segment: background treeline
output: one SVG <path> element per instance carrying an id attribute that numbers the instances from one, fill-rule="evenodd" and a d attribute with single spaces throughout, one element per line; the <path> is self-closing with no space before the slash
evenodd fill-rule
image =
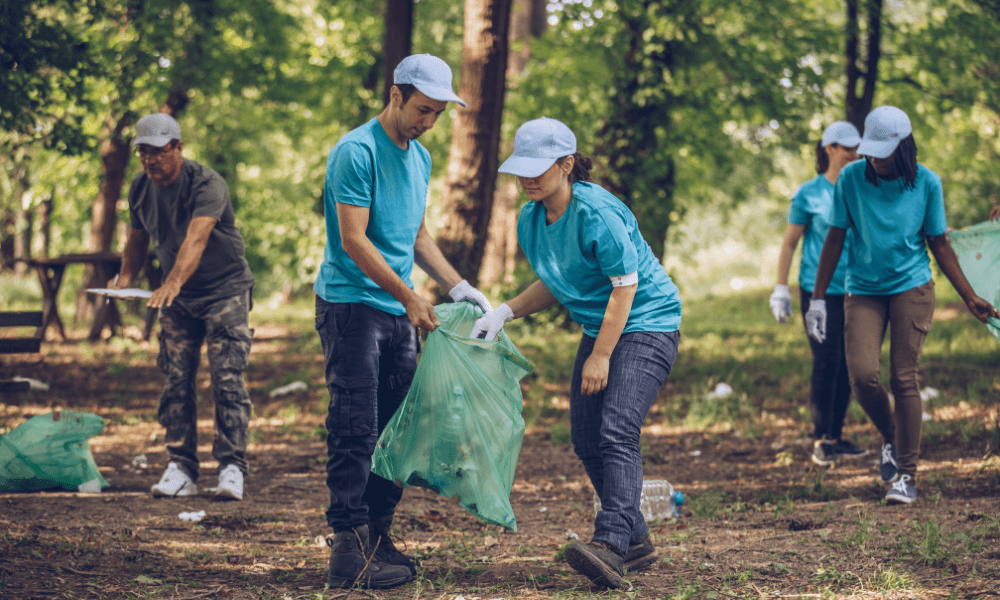
<path id="1" fill-rule="evenodd" d="M 651 246 L 688 296 L 721 290 L 740 278 L 747 284 L 769 283 L 789 198 L 813 173 L 814 147 L 824 126 L 846 118 L 860 125 L 873 105 L 894 104 L 911 114 L 921 161 L 943 177 L 950 225 L 960 227 L 985 219 L 1000 193 L 1000 3 L 996 0 L 658 0 L 424 0 L 6 0 L 0 3 L 0 269 L 18 269 L 15 257 L 119 249 L 127 219 L 126 186 L 140 167 L 129 146 L 138 117 L 161 109 L 181 121 L 186 156 L 213 167 L 228 180 L 260 296 L 300 291 L 312 283 L 322 257 L 325 234 L 320 203 L 327 154 L 340 136 L 379 113 L 392 69 L 403 55 L 425 51 L 451 63 L 470 111 L 451 106 L 435 129 L 420 138 L 435 159 L 428 221 L 463 274 L 487 287 L 527 285 L 531 276 L 518 258 L 513 224 L 523 199 L 512 179 L 495 177 L 496 162 L 510 152 L 514 130 L 523 121 L 543 115 L 563 120 L 577 133 L 581 149 L 596 159 L 595 177 L 632 207 Z"/>

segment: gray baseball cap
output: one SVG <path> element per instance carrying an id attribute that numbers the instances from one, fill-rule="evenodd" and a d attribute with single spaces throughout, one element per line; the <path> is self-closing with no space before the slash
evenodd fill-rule
<path id="1" fill-rule="evenodd" d="M 869 113 L 865 120 L 865 129 L 861 143 L 857 150 L 859 155 L 882 159 L 891 155 L 902 140 L 912 134 L 912 126 L 909 118 L 903 110 L 892 106 L 880 106 Z"/>
<path id="2" fill-rule="evenodd" d="M 514 143 L 514 152 L 500 167 L 498 171 L 524 177 L 537 177 L 544 173 L 560 158 L 572 155 L 576 152 L 577 146 L 575 135 L 566 125 L 555 119 L 543 117 L 522 124 L 516 132 Z"/>
<path id="3" fill-rule="evenodd" d="M 837 121 L 828 126 L 822 134 L 821 143 L 823 147 L 836 143 L 842 146 L 849 147 L 854 147 L 860 144 L 861 138 L 857 129 L 852 123 L 845 121 Z"/>
<path id="4" fill-rule="evenodd" d="M 452 91 L 452 71 L 444 60 L 429 54 L 410 55 L 403 59 L 396 68 L 394 72 L 394 84 L 413 84 L 421 93 L 434 100 L 455 102 L 464 107 L 468 105 Z"/>
<path id="5" fill-rule="evenodd" d="M 136 125 L 136 136 L 133 142 L 132 147 L 142 144 L 158 147 L 163 147 L 172 140 L 181 140 L 181 134 L 179 125 L 176 120 L 166 113 L 155 113 L 141 118 Z"/>

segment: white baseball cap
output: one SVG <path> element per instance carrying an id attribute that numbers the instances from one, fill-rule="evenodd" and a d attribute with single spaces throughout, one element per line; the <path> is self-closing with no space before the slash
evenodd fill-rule
<path id="1" fill-rule="evenodd" d="M 410 55 L 403 59 L 396 68 L 394 72 L 394 84 L 412 84 L 422 93 L 433 100 L 444 101 L 453 101 L 464 107 L 468 105 L 452 91 L 452 71 L 445 61 L 429 54 Z"/>
<path id="2" fill-rule="evenodd" d="M 524 123 L 516 132 L 514 143 L 514 152 L 500 167 L 498 171 L 524 177 L 537 177 L 544 173 L 560 158 L 574 154 L 577 148 L 576 137 L 568 127 L 558 120 L 543 117 Z"/>
<path id="3" fill-rule="evenodd" d="M 912 134 L 912 128 L 910 120 L 904 111 L 898 108 L 890 106 L 881 106 L 871 111 L 865 119 L 865 129 L 860 146 L 857 151 L 858 154 L 875 158 L 886 158 L 892 154 L 899 144 L 901 140 Z"/>
<path id="4" fill-rule="evenodd" d="M 157 147 L 163 147 L 172 140 L 181 140 L 180 127 L 176 120 L 166 113 L 155 113 L 141 118 L 136 125 L 136 136 L 131 147 L 141 144 L 146 144 Z"/>
<path id="5" fill-rule="evenodd" d="M 824 148 L 835 143 L 848 148 L 858 146 L 861 141 L 861 137 L 857 129 L 852 123 L 845 121 L 837 121 L 828 126 L 822 134 L 821 144 Z"/>

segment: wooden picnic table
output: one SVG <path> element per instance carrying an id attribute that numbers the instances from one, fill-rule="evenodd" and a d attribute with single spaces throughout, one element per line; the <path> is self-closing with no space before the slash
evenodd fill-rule
<path id="1" fill-rule="evenodd" d="M 58 294 L 66 267 L 72 264 L 93 264 L 97 270 L 99 280 L 106 281 L 118 274 L 121 266 L 121 254 L 114 252 L 99 252 L 95 253 L 64 254 L 57 257 L 17 259 L 36 269 L 42 289 L 43 297 L 42 323 L 36 332 L 36 336 L 43 339 L 47 327 L 54 322 L 61 340 L 65 340 L 64 326 L 59 315 L 57 303 Z M 99 339 L 103 329 L 117 312 L 113 298 L 108 302 L 98 303 L 91 329 L 88 335 L 88 341 L 95 341 Z M 163 283 L 159 267 L 154 264 L 155 255 L 150 251 L 144 270 L 151 289 L 155 290 Z M 143 339 L 148 339 L 155 316 L 155 310 L 147 309 L 144 320 Z"/>

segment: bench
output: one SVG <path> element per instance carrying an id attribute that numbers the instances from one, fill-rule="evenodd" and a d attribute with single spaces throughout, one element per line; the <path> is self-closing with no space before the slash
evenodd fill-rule
<path id="1" fill-rule="evenodd" d="M 42 337 L 37 333 L 32 337 L 0 337 L 0 354 L 36 353 L 40 351 Z M 30 312 L 0 312 L 0 327 L 31 327 L 40 328 L 43 322 L 43 314 L 40 310 Z M 26 381 L 0 379 L 0 392 L 21 392 L 30 390 L 30 383 Z"/>

